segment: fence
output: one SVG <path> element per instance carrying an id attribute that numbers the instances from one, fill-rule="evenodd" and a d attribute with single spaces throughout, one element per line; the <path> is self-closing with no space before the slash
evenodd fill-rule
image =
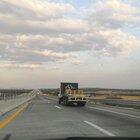
<path id="1" fill-rule="evenodd" d="M 16 95 L 11 94 L 11 97 L 10 95 L 8 96 L 0 96 L 1 97 L 0 104 L 0 116 L 13 109 L 26 102 L 32 99 L 36 96 L 36 93 L 33 91 L 29 93 L 25 93 L 18 95 L 14 96 Z"/>

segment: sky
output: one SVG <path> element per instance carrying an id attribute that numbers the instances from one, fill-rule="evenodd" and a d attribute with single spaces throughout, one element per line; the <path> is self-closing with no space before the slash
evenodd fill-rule
<path id="1" fill-rule="evenodd" d="M 0 0 L 0 88 L 58 88 L 61 82 L 78 82 L 80 87 L 118 88 L 127 89 L 140 89 L 140 12 L 140 0 Z"/>

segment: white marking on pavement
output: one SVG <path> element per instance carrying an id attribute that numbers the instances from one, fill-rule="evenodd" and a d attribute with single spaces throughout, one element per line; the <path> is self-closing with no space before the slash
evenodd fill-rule
<path id="1" fill-rule="evenodd" d="M 111 133 L 108 131 L 104 129 L 99 126 L 88 121 L 84 121 L 84 122 L 93 127 L 97 129 L 103 133 L 109 136 L 116 136 L 112 133 Z"/>
<path id="2" fill-rule="evenodd" d="M 62 109 L 62 108 L 56 105 L 55 106 L 56 108 L 61 109 Z"/>
<path id="3" fill-rule="evenodd" d="M 109 112 L 121 115 L 123 115 L 136 118 L 140 118 L 140 116 L 135 116 L 130 114 L 119 112 L 108 110 L 94 107 L 87 106 L 90 108 L 103 111 Z"/>

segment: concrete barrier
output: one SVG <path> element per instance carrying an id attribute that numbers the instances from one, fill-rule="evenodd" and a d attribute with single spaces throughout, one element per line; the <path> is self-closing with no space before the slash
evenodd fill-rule
<path id="1" fill-rule="evenodd" d="M 117 105 L 121 106 L 134 107 L 140 108 L 140 101 L 134 101 L 128 100 L 114 99 L 94 99 L 92 100 L 96 103 L 99 103 L 111 105 Z"/>
<path id="2" fill-rule="evenodd" d="M 33 94 L 27 93 L 29 94 L 24 93 L 26 94 L 22 94 L 13 99 L 5 100 L 0 100 L 0 116 L 13 109 L 26 102 L 32 99 L 37 95 Z"/>

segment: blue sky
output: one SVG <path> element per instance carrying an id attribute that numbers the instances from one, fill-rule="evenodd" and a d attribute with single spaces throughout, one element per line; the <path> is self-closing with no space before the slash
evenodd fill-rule
<path id="1" fill-rule="evenodd" d="M 0 75 L 1 83 L 0 88 L 48 88 L 59 87 L 60 81 L 79 82 L 81 87 L 121 88 L 135 88 L 140 89 L 140 73 L 139 75 L 140 67 L 140 8 L 139 10 L 140 1 L 136 0 L 47 0 L 16 0 L 12 1 L 8 0 L 2 0 L 0 3 Z"/>

